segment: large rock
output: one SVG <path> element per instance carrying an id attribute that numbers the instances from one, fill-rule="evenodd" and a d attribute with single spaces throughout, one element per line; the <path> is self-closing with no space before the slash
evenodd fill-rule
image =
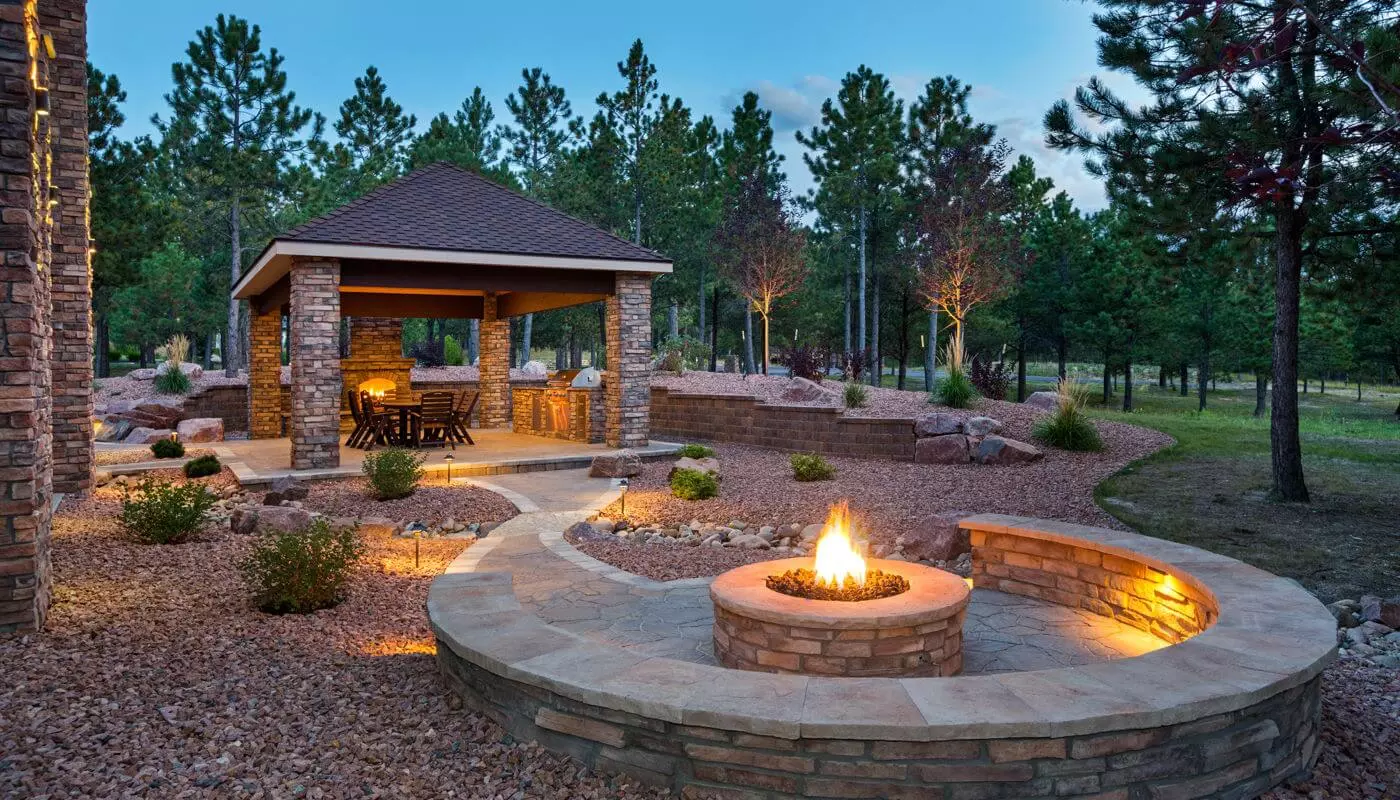
<path id="1" fill-rule="evenodd" d="M 782 393 L 781 398 L 788 401 L 799 402 L 815 402 L 835 398 L 835 393 L 826 389 L 821 385 L 808 379 L 799 377 L 792 379 Z"/>
<path id="2" fill-rule="evenodd" d="M 1400 595 L 1386 599 L 1373 595 L 1367 595 L 1360 598 L 1360 604 L 1359 615 L 1361 620 L 1367 622 L 1377 622 L 1394 629 L 1400 629 Z"/>
<path id="3" fill-rule="evenodd" d="M 712 473 L 718 477 L 721 473 L 719 460 L 710 457 L 695 459 L 696 458 L 681 457 L 675 462 L 668 474 L 668 479 L 680 470 L 687 469 Z"/>
<path id="4" fill-rule="evenodd" d="M 1003 428 L 1002 423 L 996 419 L 984 416 L 976 416 L 968 419 L 963 423 L 963 432 L 970 436 L 981 437 L 997 434 L 1001 432 Z"/>
<path id="5" fill-rule="evenodd" d="M 266 533 L 274 531 L 293 532 L 302 530 L 309 526 L 313 519 L 312 514 L 304 509 L 288 506 L 264 506 L 256 509 L 257 520 L 255 530 L 259 533 Z"/>
<path id="6" fill-rule="evenodd" d="M 945 413 L 931 413 L 917 420 L 915 427 L 916 436 L 920 438 L 959 434 L 963 432 L 963 418 L 955 414 Z"/>
<path id="7" fill-rule="evenodd" d="M 1044 455 L 1039 449 L 1022 442 L 997 436 L 987 436 L 979 444 L 974 458 L 980 464 L 999 465 L 1028 463 L 1040 460 Z"/>
<path id="8" fill-rule="evenodd" d="M 141 399 L 123 411 L 116 412 L 115 416 L 129 420 L 135 425 L 145 427 L 173 429 L 184 416 L 184 397 L 166 395 Z"/>
<path id="9" fill-rule="evenodd" d="M 1059 401 L 1057 393 L 1052 391 L 1037 391 L 1028 396 L 1025 400 L 1023 404 L 1036 408 L 1048 411 L 1054 411 L 1058 406 Z"/>
<path id="10" fill-rule="evenodd" d="M 179 421 L 176 428 L 180 441 L 187 444 L 222 441 L 224 437 L 224 422 L 222 418 L 193 418 Z"/>
<path id="11" fill-rule="evenodd" d="M 519 369 L 524 376 L 543 377 L 547 375 L 548 371 L 547 367 L 543 362 L 532 360 L 527 362 Z"/>
<path id="12" fill-rule="evenodd" d="M 568 540 L 574 542 L 604 541 L 616 539 L 611 533 L 604 533 L 591 523 L 587 522 L 578 522 L 566 529 L 565 535 Z"/>
<path id="13" fill-rule="evenodd" d="M 903 532 L 905 555 L 914 560 L 953 561 L 961 555 L 971 552 L 970 533 L 957 526 L 962 519 L 973 516 L 973 512 L 961 511 L 947 511 L 935 514 L 919 521 Z"/>
<path id="14" fill-rule="evenodd" d="M 123 419 L 101 420 L 99 431 L 94 440 L 100 442 L 120 442 L 128 435 L 135 426 L 129 420 Z"/>
<path id="15" fill-rule="evenodd" d="M 589 473 L 590 477 L 613 478 L 628 478 L 641 474 L 644 469 L 640 457 L 631 450 L 624 449 L 615 452 L 600 454 L 592 460 Z"/>
<path id="16" fill-rule="evenodd" d="M 967 464 L 971 459 L 971 452 L 968 437 L 961 434 L 951 434 L 921 438 L 916 441 L 915 450 L 915 462 L 922 464 Z"/>
<path id="17" fill-rule="evenodd" d="M 279 506 L 283 501 L 304 500 L 309 496 L 309 489 L 303 483 L 293 476 L 284 476 L 274 481 L 269 490 L 264 496 L 263 503 L 267 506 Z"/>
<path id="18" fill-rule="evenodd" d="M 138 368 L 127 373 L 127 377 L 134 380 L 145 381 L 153 380 L 156 375 L 156 369 L 152 368 Z"/>
<path id="19" fill-rule="evenodd" d="M 151 444 L 161 439 L 169 439 L 173 431 L 167 428 L 161 429 L 156 429 L 145 427 L 138 427 L 131 430 L 122 441 L 129 444 Z"/>
<path id="20" fill-rule="evenodd" d="M 181 362 L 180 367 L 180 371 L 186 375 L 192 381 L 198 380 L 203 376 L 204 370 L 200 364 L 189 362 Z M 155 368 L 153 377 L 165 374 L 170 370 L 170 366 L 169 362 L 163 362 Z"/>
<path id="21" fill-rule="evenodd" d="M 240 505 L 233 509 L 230 518 L 230 525 L 233 532 L 242 535 L 250 535 L 255 532 L 259 514 L 259 508 L 249 505 Z"/>

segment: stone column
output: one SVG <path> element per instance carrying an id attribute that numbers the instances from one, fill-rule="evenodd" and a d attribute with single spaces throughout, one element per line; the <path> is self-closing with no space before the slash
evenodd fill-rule
<path id="1" fill-rule="evenodd" d="M 264 313 L 257 313 L 255 308 L 250 315 L 249 332 L 249 436 L 254 439 L 279 438 L 282 434 L 282 410 L 280 381 L 282 342 L 282 310 L 279 305 Z"/>
<path id="2" fill-rule="evenodd" d="M 320 469 L 338 467 L 340 454 L 339 415 L 341 384 L 341 368 L 339 354 L 340 308 L 340 264 L 334 259 L 297 258 L 293 261 L 290 278 L 291 382 L 292 409 L 291 413 L 292 469 Z"/>
<path id="3" fill-rule="evenodd" d="M 605 333 L 607 353 L 607 374 L 605 378 L 605 442 L 612 447 L 645 447 L 649 439 L 651 336 L 651 290 L 652 274 L 619 272 L 615 275 L 615 291 L 606 301 Z"/>
<path id="4" fill-rule="evenodd" d="M 32 68 L 39 85 L 48 85 L 48 67 L 41 51 L 29 47 L 38 37 L 39 25 L 31 3 L 0 2 L 0 62 L 4 67 L 0 88 L 0 252 L 4 263 L 0 275 L 0 633 L 35 631 L 44 624 L 50 593 L 49 541 L 51 526 L 52 470 L 52 430 L 50 296 L 52 208 L 49 204 L 50 173 L 47 167 L 51 135 L 49 118 L 35 115 L 35 90 L 28 77 Z"/>
<path id="5" fill-rule="evenodd" d="M 94 472 L 93 423 L 93 356 L 92 281 L 89 226 L 88 117 L 86 98 L 86 0 L 43 0 L 38 5 L 39 23 L 44 33 L 52 35 L 58 57 L 49 64 L 50 118 L 52 122 L 52 180 L 58 191 L 58 205 L 54 210 L 51 285 L 53 432 L 53 483 L 55 492 L 84 493 L 92 488 Z"/>
<path id="6" fill-rule="evenodd" d="M 510 336 L 509 319 L 497 319 L 497 297 L 493 294 L 489 294 L 484 298 L 483 315 L 479 328 L 479 425 L 484 428 L 507 428 L 511 423 L 509 374 Z"/>

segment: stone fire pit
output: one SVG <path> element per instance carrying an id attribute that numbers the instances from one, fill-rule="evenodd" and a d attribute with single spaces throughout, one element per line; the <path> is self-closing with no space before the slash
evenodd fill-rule
<path id="1" fill-rule="evenodd" d="M 962 664 L 962 627 L 970 593 L 963 578 L 935 568 L 906 562 L 871 560 L 868 568 L 902 576 L 911 588 L 893 596 L 861 601 L 813 600 L 780 593 L 765 585 L 769 576 L 812 565 L 810 557 L 753 563 L 727 572 L 715 579 L 709 591 L 715 607 L 714 636 L 715 655 L 722 665 L 732 668 L 767 672 L 859 677 L 944 676 L 959 674 Z"/>

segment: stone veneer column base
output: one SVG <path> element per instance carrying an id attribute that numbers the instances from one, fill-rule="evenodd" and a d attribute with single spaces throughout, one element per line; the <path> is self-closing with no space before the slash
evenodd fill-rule
<path id="1" fill-rule="evenodd" d="M 511 424 L 509 372 L 510 336 L 509 319 L 497 317 L 497 297 L 489 294 L 484 298 L 483 313 L 479 331 L 479 376 L 480 394 L 478 410 L 479 425 L 484 428 L 505 428 Z"/>
<path id="2" fill-rule="evenodd" d="M 605 327 L 607 374 L 605 385 L 605 442 L 612 447 L 643 447 L 648 444 L 650 433 L 650 381 L 652 350 L 651 335 L 651 274 L 619 272 L 615 276 L 615 291 L 606 301 Z"/>
<path id="3" fill-rule="evenodd" d="M 253 310 L 250 315 L 248 413 L 250 439 L 280 438 L 283 434 L 281 385 L 280 380 L 282 345 L 282 309 L 278 307 L 261 314 Z"/>
<path id="4" fill-rule="evenodd" d="M 340 317 L 340 264 L 336 259 L 294 259 L 291 269 L 291 317 L 292 469 L 319 469 L 337 467 L 340 461 L 339 420 L 341 377 L 339 345 Z"/>

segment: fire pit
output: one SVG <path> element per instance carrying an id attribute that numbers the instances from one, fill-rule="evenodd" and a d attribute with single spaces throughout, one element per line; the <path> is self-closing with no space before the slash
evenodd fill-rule
<path id="1" fill-rule="evenodd" d="M 814 557 L 761 562 L 734 569 L 717 577 L 710 589 L 715 608 L 714 641 L 716 659 L 729 668 L 784 673 L 850 676 L 950 676 L 961 671 L 961 630 L 970 592 L 964 580 L 951 573 L 913 563 L 864 559 L 851 541 L 848 513 L 843 505 L 834 510 L 818 541 Z"/>

